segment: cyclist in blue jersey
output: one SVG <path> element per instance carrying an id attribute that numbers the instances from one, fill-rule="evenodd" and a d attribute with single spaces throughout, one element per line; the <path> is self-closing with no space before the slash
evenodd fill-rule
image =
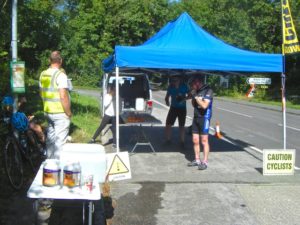
<path id="1" fill-rule="evenodd" d="M 179 76 L 175 76 L 170 79 L 170 84 L 167 90 L 167 93 L 165 97 L 165 101 L 167 106 L 170 106 L 166 121 L 165 133 L 166 139 L 166 144 L 170 144 L 171 142 L 171 130 L 177 118 L 178 118 L 179 129 L 180 135 L 180 143 L 181 147 L 184 147 L 184 142 L 185 132 L 184 128 L 186 119 L 186 103 L 185 99 L 189 91 L 188 86 L 182 82 Z M 169 100 L 171 96 L 171 105 L 169 101 Z"/>
<path id="2" fill-rule="evenodd" d="M 199 76 L 197 76 L 192 79 L 191 83 L 192 93 L 192 104 L 194 108 L 194 116 L 192 125 L 193 143 L 195 158 L 192 162 L 188 163 L 188 166 L 197 166 L 199 170 L 203 170 L 207 169 L 208 163 L 208 155 L 210 150 L 209 141 L 208 139 L 209 135 L 210 120 L 212 115 L 213 93 L 212 89 L 208 85 L 204 85 L 203 78 Z M 203 148 L 203 157 L 204 155 L 202 162 L 200 159 L 200 143 Z"/>

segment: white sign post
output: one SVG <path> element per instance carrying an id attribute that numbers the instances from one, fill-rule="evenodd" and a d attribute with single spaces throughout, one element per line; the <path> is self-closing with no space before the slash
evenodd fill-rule
<path id="1" fill-rule="evenodd" d="M 261 78 L 251 77 L 253 78 L 248 78 L 247 81 L 248 84 L 252 84 L 263 85 L 270 85 L 271 83 L 271 78 Z"/>
<path id="2" fill-rule="evenodd" d="M 296 156 L 295 149 L 278 150 L 270 149 L 264 149 L 263 152 L 263 175 L 294 175 L 295 159 Z"/>

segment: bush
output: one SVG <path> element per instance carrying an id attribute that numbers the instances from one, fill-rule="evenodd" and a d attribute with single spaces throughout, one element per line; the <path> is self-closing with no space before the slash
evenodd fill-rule
<path id="1" fill-rule="evenodd" d="M 0 58 L 0 74 L 1 78 L 0 87 L 0 95 L 2 96 L 8 93 L 10 93 L 10 77 L 9 62 L 8 58 L 4 57 L 6 58 Z"/>
<path id="2" fill-rule="evenodd" d="M 99 87 L 99 83 L 101 79 L 101 77 L 100 76 L 90 75 L 81 75 L 83 76 L 72 74 L 67 75 L 72 79 L 72 84 L 75 86 L 93 87 Z"/>

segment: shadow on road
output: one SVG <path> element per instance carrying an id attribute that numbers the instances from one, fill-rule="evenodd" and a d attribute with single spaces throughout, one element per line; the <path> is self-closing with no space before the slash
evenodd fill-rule
<path id="1" fill-rule="evenodd" d="M 152 126 L 120 126 L 120 147 L 121 151 L 126 151 L 131 152 L 137 142 L 150 142 L 155 150 L 156 153 L 167 152 L 177 152 L 185 155 L 187 160 L 194 160 L 194 154 L 192 140 L 192 135 L 186 132 L 185 139 L 185 146 L 181 148 L 180 142 L 178 128 L 174 127 L 172 131 L 172 137 L 171 144 L 166 145 L 164 135 L 164 126 Z M 225 152 L 240 151 L 244 151 L 243 147 L 247 145 L 247 143 L 242 143 L 244 145 L 238 146 L 222 139 L 217 139 L 214 135 L 209 135 L 209 140 L 210 144 L 211 152 Z M 137 154 L 146 153 L 152 153 L 150 146 L 143 145 L 145 146 L 139 146 L 133 151 Z"/>

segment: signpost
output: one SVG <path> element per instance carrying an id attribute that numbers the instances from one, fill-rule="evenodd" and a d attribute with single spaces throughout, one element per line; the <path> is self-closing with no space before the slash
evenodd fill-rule
<path id="1" fill-rule="evenodd" d="M 255 91 L 256 87 L 255 89 L 255 84 L 250 84 L 250 88 L 247 93 L 246 96 L 249 98 L 255 97 L 254 96 Z"/>
<path id="2" fill-rule="evenodd" d="M 10 64 L 11 84 L 11 88 L 13 93 L 25 93 L 25 75 L 24 77 L 25 71 L 25 62 L 21 61 L 12 61 Z"/>
<path id="3" fill-rule="evenodd" d="M 255 85 L 260 85 L 260 89 L 261 88 L 265 89 L 269 87 L 268 86 L 266 86 L 271 84 L 271 78 L 266 78 L 250 77 L 252 78 L 247 78 L 247 82 L 250 86 L 250 88 L 247 93 L 246 96 L 249 98 L 254 97 L 255 90 L 257 86 Z"/>
<path id="4" fill-rule="evenodd" d="M 265 85 L 270 85 L 271 83 L 271 78 L 261 78 L 251 77 L 253 78 L 248 78 L 247 81 L 248 84 Z"/>

